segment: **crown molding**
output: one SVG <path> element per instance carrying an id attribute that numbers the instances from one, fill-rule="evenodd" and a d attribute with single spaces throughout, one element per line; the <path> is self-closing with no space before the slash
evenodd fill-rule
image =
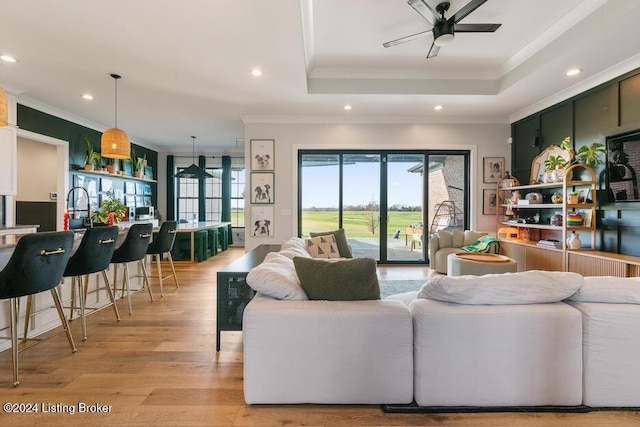
<path id="1" fill-rule="evenodd" d="M 438 117 L 416 116 L 351 116 L 347 117 L 343 116 L 305 116 L 247 115 L 241 117 L 243 123 L 248 124 L 252 123 L 273 124 L 333 124 L 337 123 L 344 124 L 509 124 L 508 116 L 500 117 Z"/>

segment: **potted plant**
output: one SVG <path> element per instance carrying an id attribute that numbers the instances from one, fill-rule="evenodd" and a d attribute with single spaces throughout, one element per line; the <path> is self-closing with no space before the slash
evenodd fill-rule
<path id="1" fill-rule="evenodd" d="M 104 158 L 105 162 L 105 166 L 108 173 L 113 174 L 117 173 L 116 172 L 116 170 L 115 159 L 109 158 Z"/>
<path id="2" fill-rule="evenodd" d="M 564 168 L 568 162 L 563 156 L 559 155 L 551 155 L 544 161 L 545 171 L 545 182 L 549 183 L 554 182 L 558 182 L 562 180 L 564 176 Z"/>
<path id="3" fill-rule="evenodd" d="M 578 200 L 579 192 L 577 191 L 570 191 L 567 196 L 567 200 L 568 204 L 578 204 Z"/>
<path id="4" fill-rule="evenodd" d="M 146 161 L 146 155 L 145 155 L 141 158 L 136 156 L 135 149 L 132 148 L 131 153 L 130 162 L 131 162 L 134 175 L 134 177 L 142 178 L 144 165 Z"/>
<path id="5" fill-rule="evenodd" d="M 94 224 L 100 224 L 109 225 L 109 213 L 113 213 L 113 222 L 116 223 L 124 219 L 128 210 L 127 206 L 117 199 L 113 191 L 105 193 L 105 197 L 98 210 L 93 211 L 91 216 Z"/>
<path id="6" fill-rule="evenodd" d="M 599 142 L 593 142 L 588 145 L 581 146 L 578 150 L 575 157 L 577 161 L 579 161 L 591 167 L 593 167 L 604 163 L 603 159 L 599 156 L 602 154 L 606 155 L 607 152 L 604 144 Z"/>
<path id="7" fill-rule="evenodd" d="M 87 145 L 87 153 L 85 157 L 85 165 L 84 170 L 93 171 L 102 159 L 100 153 L 94 151 L 93 146 L 89 140 L 90 139 L 86 139 Z"/>

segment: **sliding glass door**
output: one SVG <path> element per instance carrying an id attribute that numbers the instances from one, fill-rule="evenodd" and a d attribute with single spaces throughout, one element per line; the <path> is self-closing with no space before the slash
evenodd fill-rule
<path id="1" fill-rule="evenodd" d="M 464 152 L 378 150 L 374 151 L 356 150 L 336 150 L 328 151 L 306 150 L 299 152 L 299 204 L 298 213 L 299 235 L 308 236 L 310 232 L 326 231 L 344 228 L 354 256 L 374 258 L 382 263 L 427 263 L 428 235 L 441 229 L 463 228 L 467 222 L 468 178 L 468 153 Z"/>

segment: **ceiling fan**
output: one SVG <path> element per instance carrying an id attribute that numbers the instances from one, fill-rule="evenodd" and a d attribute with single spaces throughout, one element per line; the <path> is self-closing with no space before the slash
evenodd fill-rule
<path id="1" fill-rule="evenodd" d="M 415 39 L 429 32 L 433 33 L 433 40 L 426 59 L 435 57 L 438 53 L 441 46 L 445 45 L 453 41 L 456 32 L 464 33 L 483 32 L 495 32 L 502 24 L 460 24 L 459 22 L 488 0 L 472 0 L 464 6 L 453 15 L 447 19 L 445 15 L 450 6 L 450 2 L 446 1 L 439 3 L 434 10 L 425 0 L 408 0 L 408 4 L 432 25 L 432 29 L 421 32 L 384 43 L 382 45 L 386 48 L 407 42 Z"/>

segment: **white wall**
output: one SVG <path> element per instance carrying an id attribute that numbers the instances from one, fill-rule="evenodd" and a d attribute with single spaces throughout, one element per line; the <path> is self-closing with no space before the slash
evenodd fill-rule
<path id="1" fill-rule="evenodd" d="M 17 188 L 16 201 L 27 201 L 50 202 L 50 192 L 58 192 L 57 183 L 57 177 L 59 165 L 57 163 L 57 150 L 56 146 L 18 137 L 17 142 L 17 159 L 18 165 L 17 172 L 18 176 L 17 181 Z"/>
<path id="2" fill-rule="evenodd" d="M 462 149 L 471 151 L 471 228 L 495 233 L 496 225 L 496 217 L 482 215 L 482 190 L 486 188 L 495 188 L 495 184 L 482 184 L 482 157 L 505 157 L 505 168 L 510 171 L 510 146 L 507 142 L 510 132 L 510 126 L 505 124 L 302 124 L 246 123 L 245 128 L 246 166 L 247 174 L 250 173 L 250 139 L 275 139 L 275 172 L 274 237 L 251 237 L 250 216 L 250 203 L 246 202 L 245 247 L 249 250 L 260 244 L 280 243 L 297 233 L 297 152 L 301 149 L 331 148 L 348 149 L 363 149 L 367 148 L 382 149 Z M 248 174 L 246 183 L 251 181 Z"/>

